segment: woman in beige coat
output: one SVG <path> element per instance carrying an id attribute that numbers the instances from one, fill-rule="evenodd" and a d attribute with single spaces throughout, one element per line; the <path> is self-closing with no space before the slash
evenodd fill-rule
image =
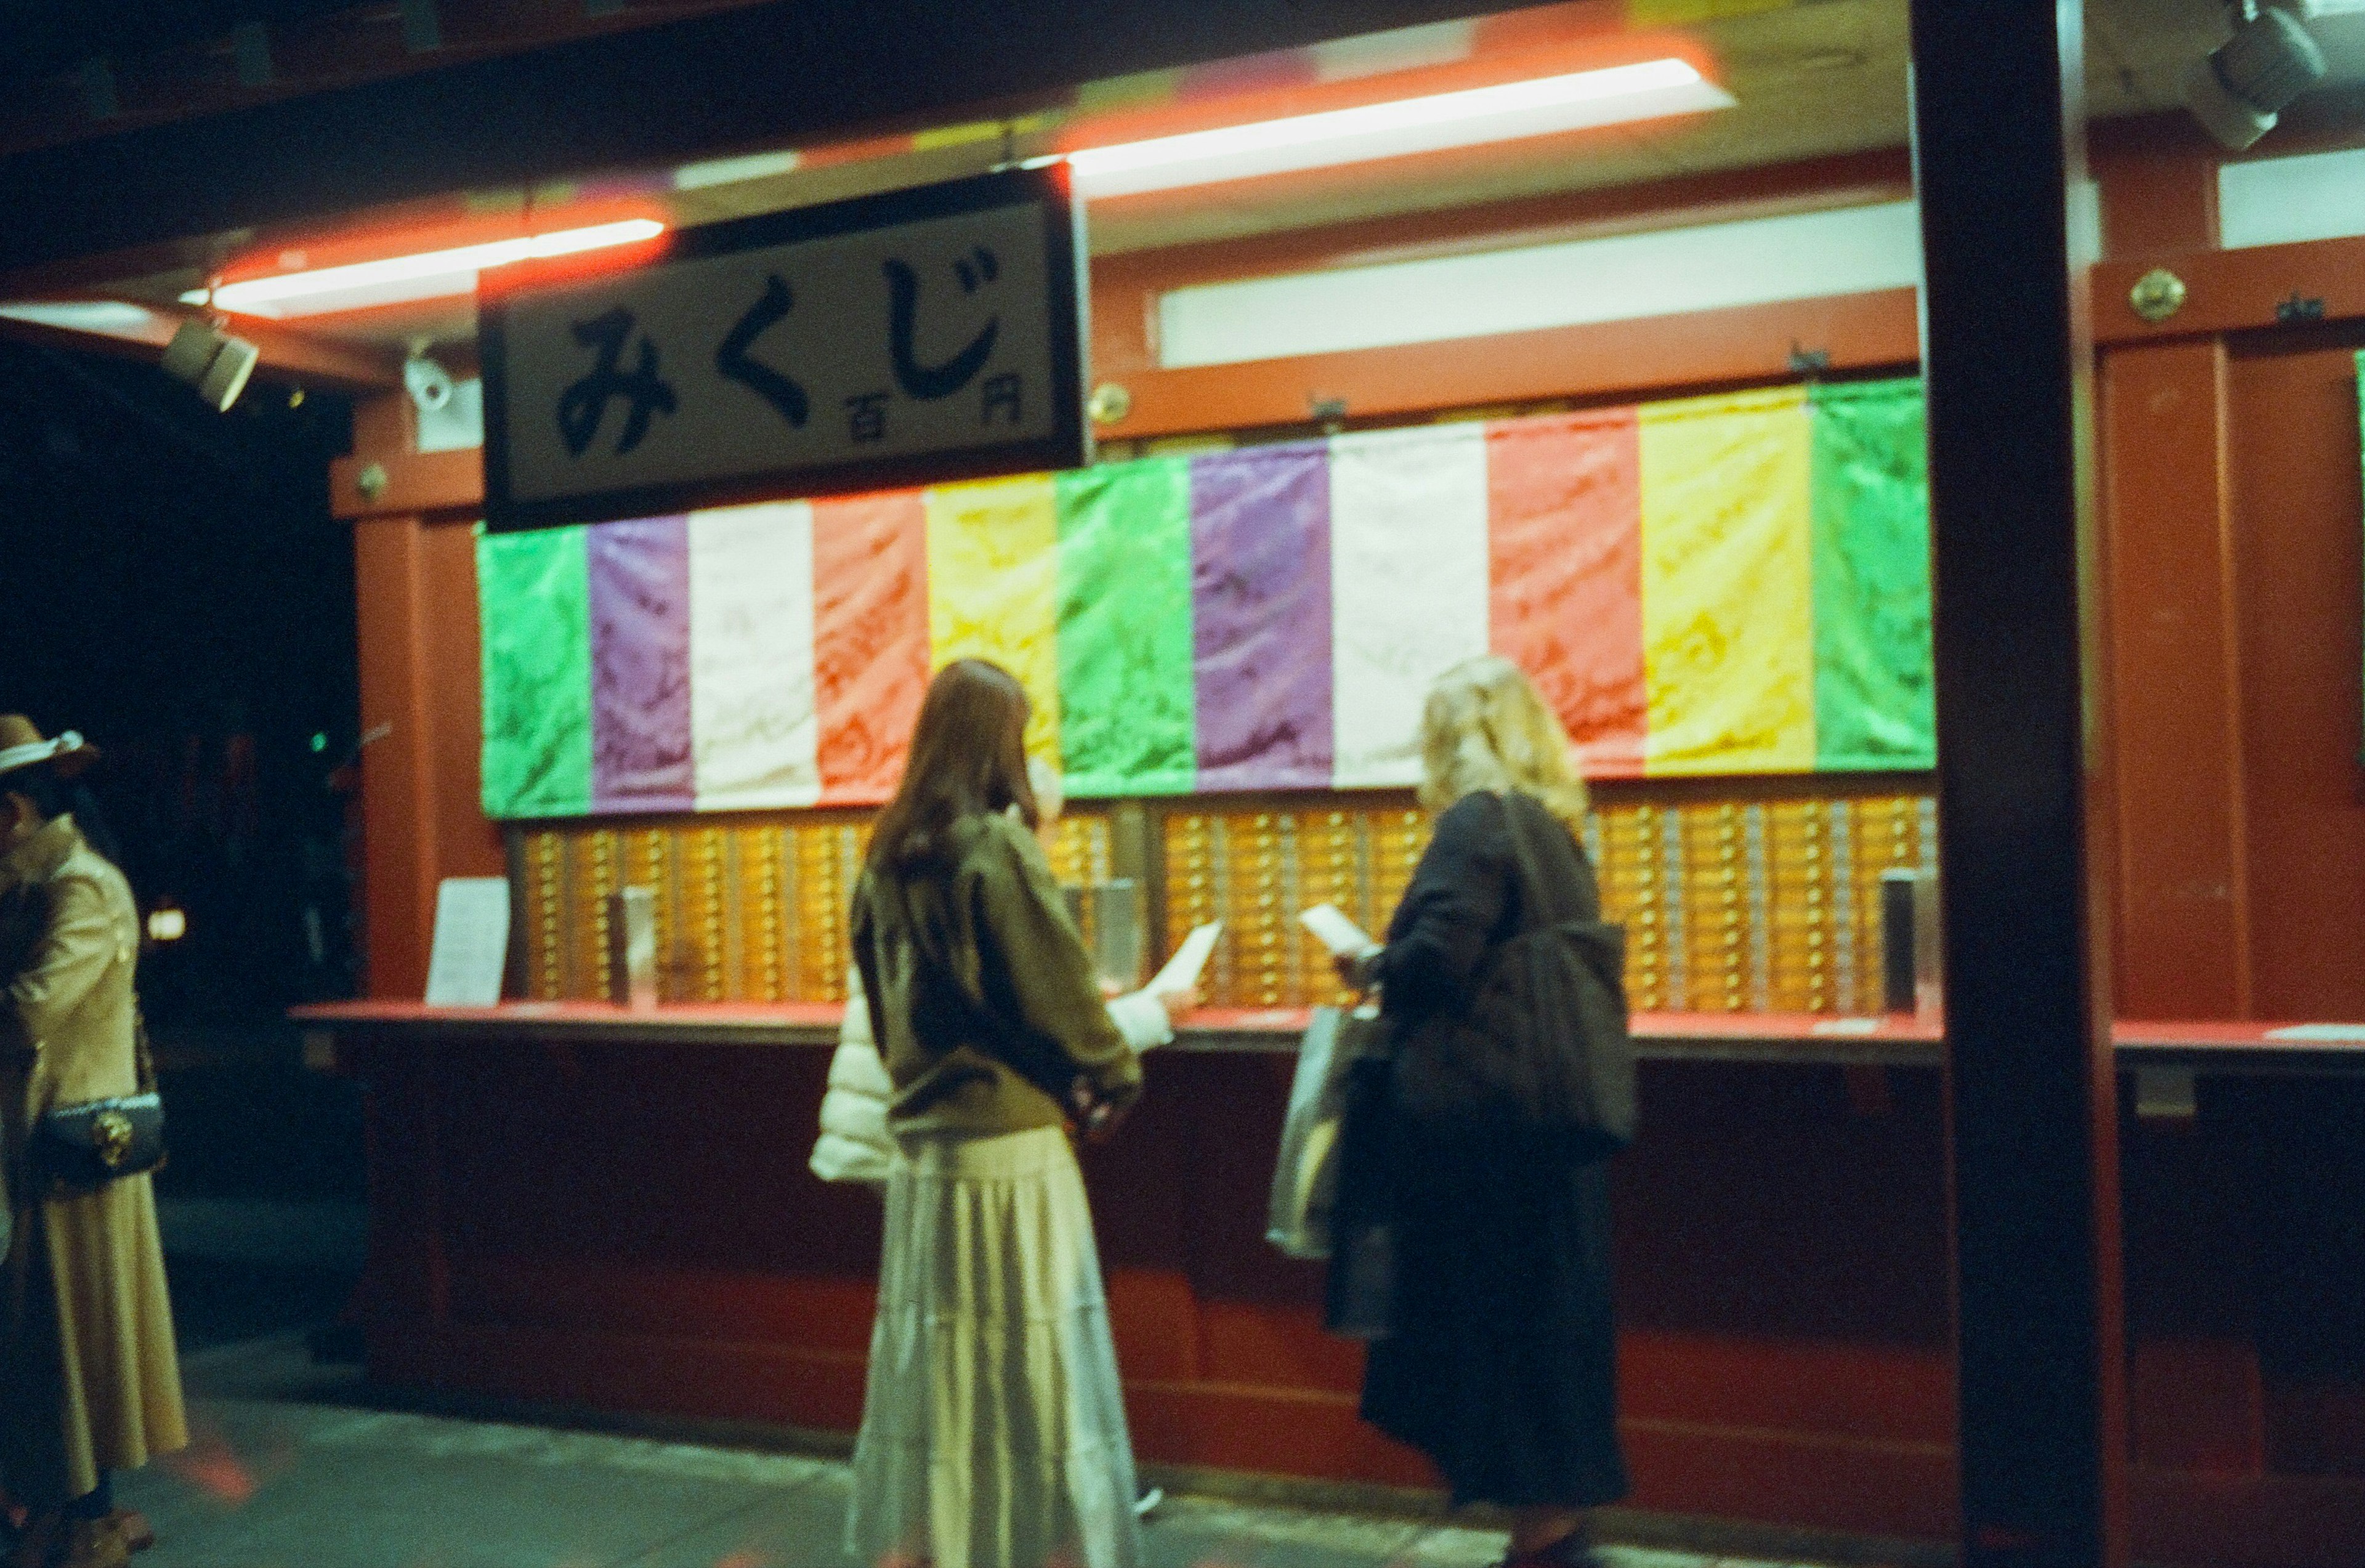
<path id="1" fill-rule="evenodd" d="M 142 1531 L 137 1519 L 113 1510 L 109 1474 L 185 1445 L 186 1430 L 151 1177 L 120 1177 L 93 1191 L 57 1191 L 27 1166 L 30 1130 L 49 1109 L 138 1092 L 143 1070 L 133 976 L 139 936 L 136 905 L 120 870 L 89 844 L 68 810 L 74 793 L 68 780 L 91 756 L 74 735 L 46 742 L 23 718 L 0 715 L 0 905 L 11 905 L 32 933 L 29 952 L 11 956 L 0 1020 L 0 1103 L 13 1232 L 0 1287 L 0 1483 L 28 1519 L 13 1544 L 16 1568 L 119 1568 Z"/>

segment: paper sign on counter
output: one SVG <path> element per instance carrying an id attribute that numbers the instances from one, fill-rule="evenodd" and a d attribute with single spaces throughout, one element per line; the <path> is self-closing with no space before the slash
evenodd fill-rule
<path id="1" fill-rule="evenodd" d="M 425 1002 L 431 1005 L 490 1007 L 499 1003 L 507 966 L 510 913 L 509 881 L 504 878 L 446 878 L 440 882 Z"/>
<path id="2" fill-rule="evenodd" d="M 1375 950 L 1380 945 L 1351 920 L 1331 904 L 1326 902 L 1302 911 L 1298 919 L 1333 954 L 1339 956 L 1357 956 Z"/>

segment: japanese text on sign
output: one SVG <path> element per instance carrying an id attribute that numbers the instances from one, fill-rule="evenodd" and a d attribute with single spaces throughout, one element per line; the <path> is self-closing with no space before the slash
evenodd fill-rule
<path id="1" fill-rule="evenodd" d="M 496 525 L 586 520 L 677 492 L 687 504 L 776 477 L 807 490 L 900 476 L 907 465 L 930 476 L 1082 459 L 1081 324 L 1063 203 L 1049 221 L 1042 201 L 1014 202 L 709 254 L 689 252 L 635 272 L 517 291 L 488 301 L 488 393 L 499 406 L 488 452 L 488 490 Z"/>

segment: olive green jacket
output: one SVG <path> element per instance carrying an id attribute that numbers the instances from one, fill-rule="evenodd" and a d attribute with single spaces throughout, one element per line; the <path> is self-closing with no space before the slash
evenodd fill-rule
<path id="1" fill-rule="evenodd" d="M 894 1089 L 888 1119 L 895 1134 L 980 1137 L 1059 1125 L 1070 1114 L 1072 1087 L 1081 1077 L 1096 1101 L 1122 1109 L 1138 1095 L 1142 1079 L 1138 1059 L 1111 1020 L 1085 948 L 1039 846 L 1024 825 L 999 813 L 964 817 L 948 829 L 946 862 L 920 868 L 866 868 L 855 895 L 851 935 L 874 1033 Z"/>

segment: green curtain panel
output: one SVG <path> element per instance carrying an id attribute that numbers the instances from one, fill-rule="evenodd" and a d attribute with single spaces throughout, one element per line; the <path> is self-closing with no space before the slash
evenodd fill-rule
<path id="1" fill-rule="evenodd" d="M 478 536 L 476 549 L 485 696 L 482 792 L 486 812 L 496 819 L 579 815 L 589 812 L 592 794 L 593 727 L 589 599 L 586 530 L 577 527 Z"/>
<path id="2" fill-rule="evenodd" d="M 1917 379 L 1819 386 L 1812 391 L 1811 518 L 1817 769 L 1891 769 L 1935 766 L 1923 398 Z"/>
<path id="3" fill-rule="evenodd" d="M 1062 717 L 1061 749 L 1068 790 L 1077 796 L 1188 792 L 1195 784 L 1194 652 L 1190 470 L 1186 460 L 1174 457 L 1058 474 L 1058 647 Z"/>

